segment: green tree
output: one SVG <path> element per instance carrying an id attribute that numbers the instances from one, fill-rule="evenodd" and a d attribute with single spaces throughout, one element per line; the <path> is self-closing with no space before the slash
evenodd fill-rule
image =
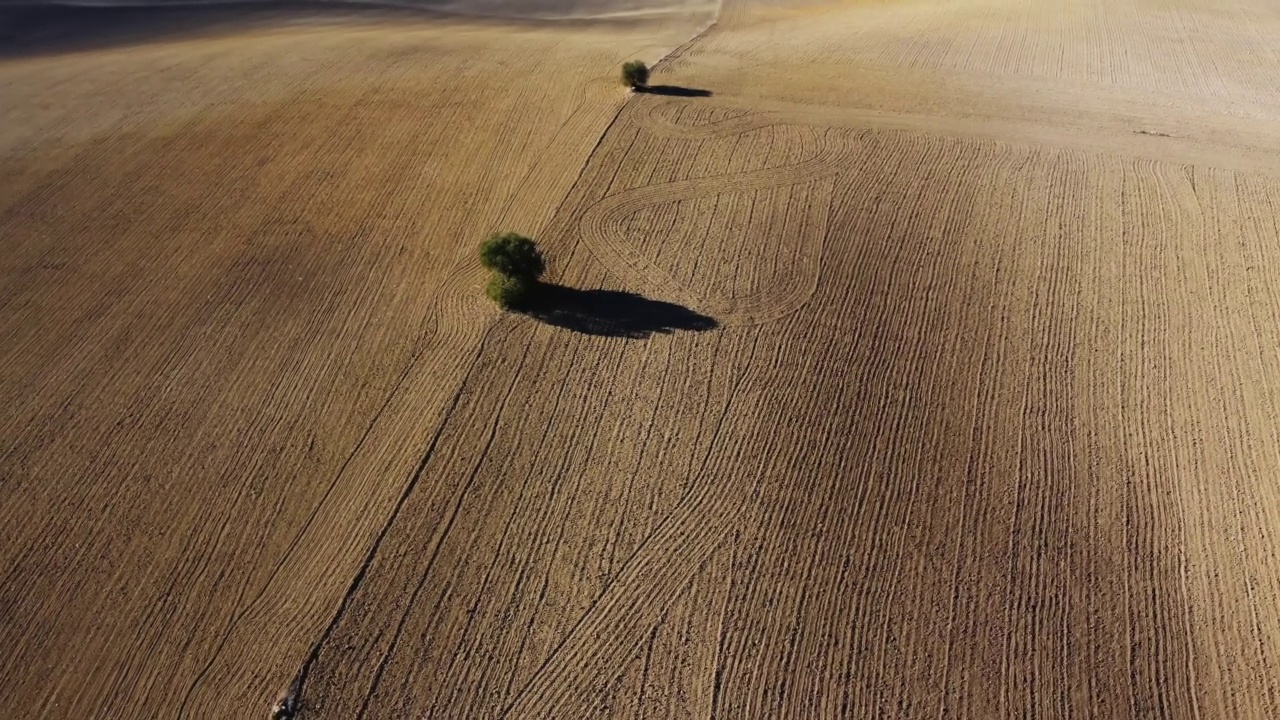
<path id="1" fill-rule="evenodd" d="M 644 62 L 638 60 L 634 60 L 623 63 L 622 70 L 622 80 L 623 84 L 633 89 L 640 89 L 646 87 L 648 82 L 650 73 L 649 69 Z"/>
<path id="2" fill-rule="evenodd" d="M 533 283 L 521 277 L 505 275 L 499 272 L 493 272 L 486 286 L 486 295 L 504 309 L 518 308 L 527 302 L 531 294 Z"/>
<path id="3" fill-rule="evenodd" d="M 545 270 L 545 261 L 533 240 L 515 233 L 506 232 L 493 234 L 481 244 L 480 255 L 481 263 L 485 268 L 502 275 L 523 280 L 529 285 L 539 279 Z"/>

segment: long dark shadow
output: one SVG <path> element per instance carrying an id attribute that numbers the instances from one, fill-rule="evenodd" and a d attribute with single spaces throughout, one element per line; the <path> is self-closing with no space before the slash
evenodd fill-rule
<path id="1" fill-rule="evenodd" d="M 678 97 L 710 97 L 713 93 L 709 90 L 668 85 L 652 85 L 636 89 L 640 92 L 655 95 L 671 96 Z"/>
<path id="2" fill-rule="evenodd" d="M 544 323 L 589 335 L 638 339 L 645 339 L 656 333 L 666 334 L 678 331 L 702 332 L 716 328 L 719 324 L 715 319 L 678 304 L 650 299 L 634 293 L 612 290 L 583 290 L 555 284 L 539 284 L 535 298 L 520 312 Z"/>

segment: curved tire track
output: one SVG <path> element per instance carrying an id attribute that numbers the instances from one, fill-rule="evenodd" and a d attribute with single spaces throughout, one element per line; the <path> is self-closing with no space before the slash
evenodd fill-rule
<path id="1" fill-rule="evenodd" d="M 831 142 L 825 135 L 812 133 L 816 150 L 807 160 L 791 165 L 648 185 L 607 196 L 586 209 L 578 220 L 583 240 L 598 258 L 637 290 L 669 297 L 716 317 L 724 325 L 746 325 L 762 323 L 783 318 L 802 307 L 816 290 L 826 223 L 825 209 L 815 232 L 804 233 L 801 246 L 795 249 L 801 261 L 797 269 L 772 287 L 746 296 L 728 297 L 702 296 L 685 286 L 626 241 L 620 229 L 625 218 L 650 207 L 708 196 L 764 190 L 826 179 L 837 175 L 849 161 L 845 145 Z M 639 123 L 645 130 L 664 137 L 686 139 L 724 138 L 782 124 L 766 115 L 755 114 L 731 118 L 699 126 L 678 125 L 657 113 L 675 102 L 653 104 L 640 112 Z"/>

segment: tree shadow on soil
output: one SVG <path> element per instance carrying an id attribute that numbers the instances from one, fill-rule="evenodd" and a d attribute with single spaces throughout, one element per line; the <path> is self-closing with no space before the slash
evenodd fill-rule
<path id="1" fill-rule="evenodd" d="M 719 324 L 715 319 L 677 304 L 649 299 L 634 293 L 610 290 L 582 290 L 554 284 L 540 284 L 536 297 L 521 313 L 547 324 L 589 335 L 635 339 L 646 339 L 656 333 L 666 334 L 677 331 L 702 332 L 716 328 Z"/>
<path id="2" fill-rule="evenodd" d="M 710 97 L 713 93 L 709 90 L 667 85 L 651 85 L 645 87 L 637 88 L 638 91 L 646 94 L 679 97 Z"/>

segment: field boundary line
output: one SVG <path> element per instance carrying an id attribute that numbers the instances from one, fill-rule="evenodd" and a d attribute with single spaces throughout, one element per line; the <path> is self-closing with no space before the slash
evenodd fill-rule
<path id="1" fill-rule="evenodd" d="M 689 39 L 669 52 L 657 61 L 653 67 L 654 72 L 663 69 L 682 57 L 684 53 L 690 49 L 718 26 L 723 9 L 723 0 L 717 0 L 715 11 L 710 22 L 696 33 Z"/>
<path id="2" fill-rule="evenodd" d="M 423 476 L 426 468 L 434 454 L 448 421 L 459 404 L 466 381 L 459 383 L 449 404 L 435 430 L 424 454 L 404 487 L 391 512 L 376 536 L 358 570 L 340 601 L 337 610 L 324 630 L 314 643 L 289 688 L 287 696 L 300 704 L 303 691 L 310 672 L 322 649 L 345 614 L 350 603 L 362 584 L 385 539 L 407 501 Z M 480 340 L 463 377 L 468 377 L 473 372 L 496 325 L 491 325 Z"/>

